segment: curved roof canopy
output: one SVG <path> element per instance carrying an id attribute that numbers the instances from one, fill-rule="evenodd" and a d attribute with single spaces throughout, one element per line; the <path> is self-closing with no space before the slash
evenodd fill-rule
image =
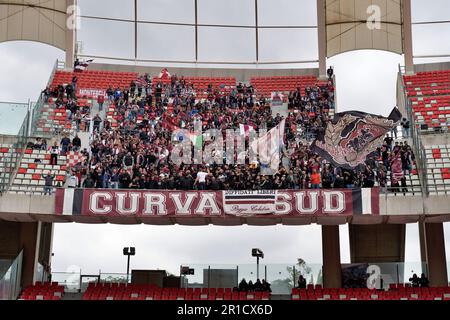
<path id="1" fill-rule="evenodd" d="M 402 28 L 403 24 L 402 13 L 402 4 L 403 0 L 326 0 L 326 23 L 327 45 L 327 56 L 331 57 L 340 53 L 354 50 L 365 49 L 373 49 L 384 50 L 400 54 L 403 54 L 402 35 Z"/>
<path id="2" fill-rule="evenodd" d="M 66 44 L 66 20 L 67 0 L 0 0 L 0 42 L 19 40 L 24 40 L 35 41 L 45 43 L 56 47 L 65 50 Z"/>

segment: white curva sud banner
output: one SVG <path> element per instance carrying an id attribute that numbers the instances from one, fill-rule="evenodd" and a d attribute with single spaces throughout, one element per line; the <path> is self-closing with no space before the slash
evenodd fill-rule
<path id="1" fill-rule="evenodd" d="M 238 216 L 251 216 L 261 214 L 270 214 L 275 212 L 275 208 L 277 196 L 277 190 L 235 191 L 223 191 L 223 205 L 225 214 L 228 214 Z"/>
<path id="2" fill-rule="evenodd" d="M 151 217 L 155 219 L 159 217 L 180 217 L 184 218 L 207 217 L 219 217 L 224 219 L 239 217 L 263 217 L 267 218 L 286 217 L 293 217 L 305 215 L 325 216 L 330 215 L 353 215 L 360 214 L 379 215 L 379 188 L 366 189 L 292 190 L 252 190 L 202 191 L 194 190 L 190 191 L 164 190 L 136 190 L 126 189 L 122 190 L 104 189 L 57 189 L 55 200 L 55 214 L 60 215 L 70 215 L 116 217 Z"/>

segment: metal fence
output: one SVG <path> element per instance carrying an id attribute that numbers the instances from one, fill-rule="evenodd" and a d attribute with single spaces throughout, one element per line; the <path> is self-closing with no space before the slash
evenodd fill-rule
<path id="1" fill-rule="evenodd" d="M 406 117 L 410 124 L 409 132 L 411 136 L 413 143 L 413 148 L 416 159 L 416 163 L 423 192 L 425 196 L 429 195 L 428 185 L 427 183 L 426 174 L 428 169 L 426 159 L 425 150 L 422 143 L 420 130 L 417 126 L 417 124 L 414 116 L 412 110 L 411 100 L 408 98 L 406 88 L 403 77 L 404 73 L 404 68 L 399 66 L 399 74 L 401 78 L 402 87 L 404 100 L 405 102 Z"/>

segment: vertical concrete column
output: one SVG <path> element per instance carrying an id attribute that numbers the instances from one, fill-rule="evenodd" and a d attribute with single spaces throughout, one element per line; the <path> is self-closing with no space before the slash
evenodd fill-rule
<path id="1" fill-rule="evenodd" d="M 35 278 L 35 272 L 37 267 L 39 250 L 40 236 L 40 221 L 35 223 L 20 223 L 20 247 L 23 251 L 22 274 L 22 286 L 25 287 L 34 284 Z"/>
<path id="2" fill-rule="evenodd" d="M 323 266 L 323 284 L 324 288 L 340 288 L 342 285 L 342 278 L 341 267 L 340 250 L 339 227 L 337 224 L 332 226 L 322 226 L 322 244 Z"/>
<path id="3" fill-rule="evenodd" d="M 74 20 L 74 18 L 69 16 L 73 13 L 68 11 L 67 10 L 66 17 L 66 22 L 65 26 L 66 30 L 66 45 L 65 49 L 66 55 L 65 60 L 66 64 L 66 68 L 73 68 L 74 63 L 75 51 L 76 33 L 76 29 L 74 28 L 68 28 L 67 22 L 69 18 Z M 76 5 L 76 0 L 67 0 L 67 9 L 71 6 Z"/>
<path id="4" fill-rule="evenodd" d="M 317 21 L 318 29 L 317 27 L 318 37 L 318 43 L 319 65 L 319 77 L 327 79 L 327 75 L 326 56 L 327 41 L 326 32 L 326 0 L 317 0 Z"/>
<path id="5" fill-rule="evenodd" d="M 402 28 L 403 34 L 403 45 L 405 62 L 406 74 L 413 74 L 414 72 L 413 52 L 412 33 L 412 29 L 411 6 L 411 0 L 403 0 L 402 2 L 403 6 L 402 10 L 403 14 L 403 24 Z"/>
<path id="6" fill-rule="evenodd" d="M 420 248 L 420 252 L 421 260 L 422 264 L 426 264 L 427 258 L 426 247 L 425 242 L 426 244 L 425 237 L 425 223 L 423 222 L 419 222 L 418 225 L 419 232 Z"/>
<path id="7" fill-rule="evenodd" d="M 448 286 L 447 268 L 446 261 L 445 243 L 444 234 L 443 223 L 422 223 L 421 226 L 422 229 L 420 233 L 421 237 L 421 248 L 424 247 L 425 254 L 428 272 L 429 283 L 431 287 L 435 287 Z"/>

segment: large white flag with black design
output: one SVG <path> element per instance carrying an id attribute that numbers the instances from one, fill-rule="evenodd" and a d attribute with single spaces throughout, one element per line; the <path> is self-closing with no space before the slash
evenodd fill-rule
<path id="1" fill-rule="evenodd" d="M 255 154 L 258 154 L 259 161 L 262 168 L 269 168 L 273 171 L 272 175 L 278 171 L 281 160 L 281 152 L 284 142 L 285 120 L 283 119 L 279 124 L 264 135 L 255 140 L 251 142 L 250 147 Z"/>

